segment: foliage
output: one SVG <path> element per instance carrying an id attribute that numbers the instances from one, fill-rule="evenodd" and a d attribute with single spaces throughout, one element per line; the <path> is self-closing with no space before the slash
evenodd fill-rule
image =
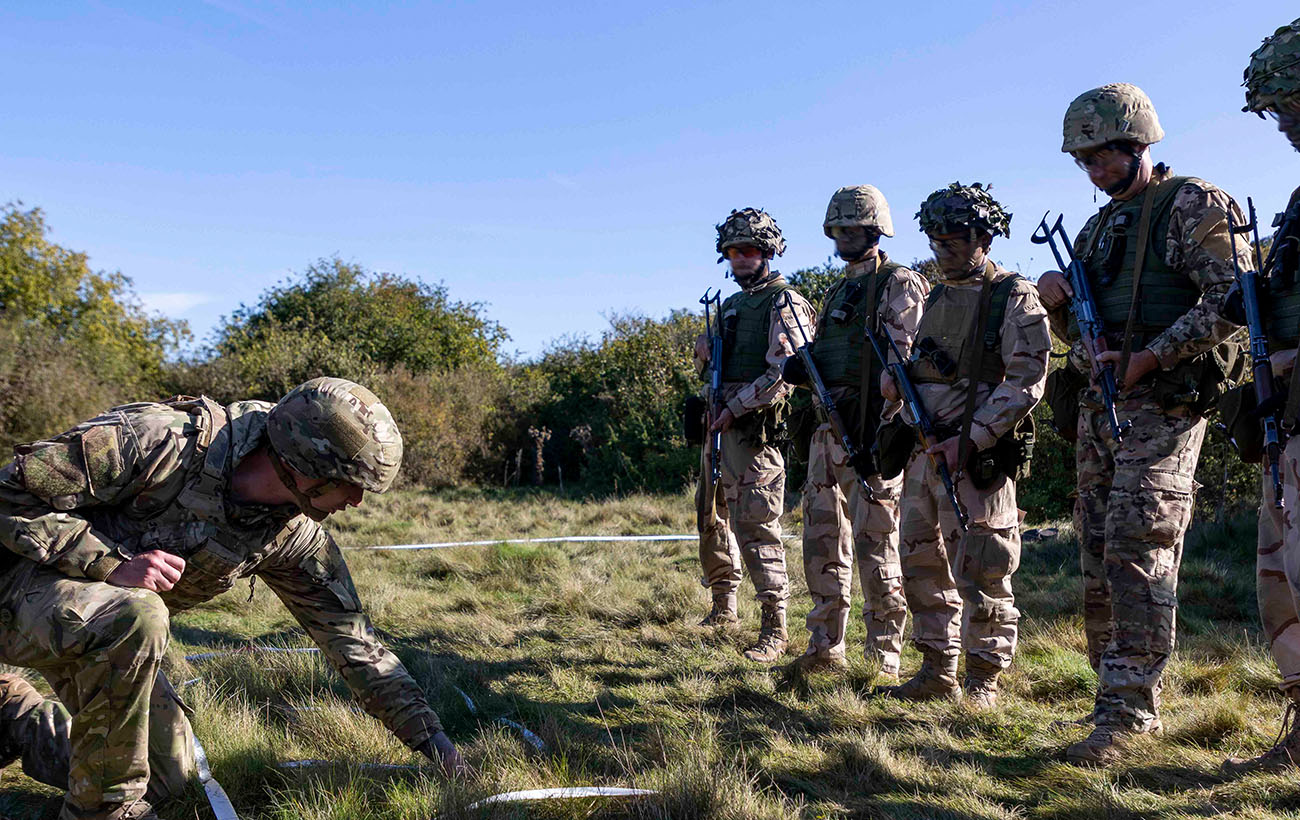
<path id="1" fill-rule="evenodd" d="M 500 325 L 485 317 L 483 304 L 452 301 L 445 286 L 429 284 L 390 273 L 375 273 L 336 258 L 323 259 L 308 267 L 298 279 L 278 285 L 265 292 L 254 306 L 241 306 L 220 328 L 215 348 L 223 356 L 256 356 L 259 347 L 283 343 L 283 334 L 302 334 L 311 344 L 347 348 L 351 356 L 378 369 L 402 366 L 415 373 L 452 370 L 463 365 L 493 365 L 507 335 Z"/>
<path id="2" fill-rule="evenodd" d="M 702 315 L 677 309 L 661 320 L 629 315 L 614 316 L 599 342 L 574 337 L 557 343 L 534 367 L 549 386 L 548 395 L 536 412 L 537 422 L 553 430 L 552 449 L 567 477 L 585 476 L 591 488 L 616 492 L 647 489 L 676 490 L 688 480 L 698 461 L 696 449 L 685 446 L 680 415 L 685 398 L 700 388 L 690 355 L 697 335 L 703 331 Z"/>

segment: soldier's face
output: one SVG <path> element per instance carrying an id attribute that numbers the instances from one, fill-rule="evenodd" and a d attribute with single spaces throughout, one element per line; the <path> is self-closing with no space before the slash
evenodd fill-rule
<path id="1" fill-rule="evenodd" d="M 1269 112 L 1276 120 L 1278 130 L 1285 135 L 1294 149 L 1300 152 L 1300 99 L 1282 104 L 1275 110 Z"/>
<path id="2" fill-rule="evenodd" d="M 1126 192 L 1120 189 L 1124 187 L 1133 188 L 1124 184 L 1132 174 L 1138 180 L 1149 155 L 1143 150 L 1136 156 L 1124 148 L 1108 144 L 1097 148 L 1074 152 L 1073 156 L 1077 165 L 1087 173 L 1092 183 L 1098 188 L 1114 196 L 1122 195 Z M 1136 173 L 1134 171 L 1134 162 L 1140 163 Z"/>
<path id="3" fill-rule="evenodd" d="M 364 495 L 364 489 L 351 484 L 341 483 L 335 483 L 325 492 L 312 498 L 312 506 L 319 510 L 328 514 L 340 511 L 348 507 L 356 507 L 362 502 Z M 305 487 L 300 481 L 300 487 L 305 493 L 332 483 L 325 480 L 308 480 Z"/>
<path id="4" fill-rule="evenodd" d="M 944 276 L 950 278 L 962 278 L 972 273 L 984 265 L 988 248 L 990 244 L 990 237 L 983 234 L 972 235 L 970 230 L 945 234 L 928 234 L 930 247 L 934 251 L 936 260 Z"/>
<path id="5" fill-rule="evenodd" d="M 734 277 L 739 280 L 747 279 L 757 274 L 763 265 L 764 257 L 763 250 L 755 246 L 734 246 L 727 249 L 725 253 Z"/>

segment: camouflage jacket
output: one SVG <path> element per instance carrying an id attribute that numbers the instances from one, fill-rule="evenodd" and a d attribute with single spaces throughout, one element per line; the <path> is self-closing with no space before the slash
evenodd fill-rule
<path id="1" fill-rule="evenodd" d="M 1165 261 L 1171 268 L 1184 272 L 1202 293 L 1200 301 L 1145 346 L 1157 356 L 1161 369 L 1169 370 L 1183 360 L 1192 358 L 1213 348 L 1240 328 L 1221 316 L 1222 303 L 1234 279 L 1231 244 L 1226 214 L 1231 210 L 1235 224 L 1244 225 L 1246 221 L 1237 203 L 1224 191 L 1201 179 L 1189 178 L 1176 193 L 1171 209 L 1165 244 Z M 1101 219 L 1110 213 L 1108 207 L 1104 207 L 1084 225 L 1074 243 L 1076 250 L 1087 247 L 1093 231 L 1106 228 Z M 1058 337 L 1068 342 L 1068 304 L 1051 312 L 1052 329 Z M 1090 365 L 1081 342 L 1076 342 L 1070 353 L 1070 361 L 1082 372 L 1089 373 Z M 1253 257 L 1245 239 L 1238 241 L 1238 252 L 1244 264 Z M 1172 172 L 1164 167 L 1153 179 L 1171 178 Z"/>
<path id="2" fill-rule="evenodd" d="M 749 412 L 770 406 L 783 400 L 794 388 L 780 377 L 783 362 L 791 356 L 802 340 L 788 338 L 778 313 L 784 315 L 785 321 L 793 327 L 794 321 L 790 309 L 773 309 L 769 332 L 769 347 L 766 355 L 767 371 L 750 383 L 728 382 L 722 385 L 723 400 L 734 416 L 739 417 Z M 792 309 L 796 311 L 804 328 L 811 336 L 815 333 L 816 313 L 811 304 L 794 289 L 788 291 L 792 301 Z M 708 361 L 695 358 L 696 372 L 702 376 L 707 373 Z M 767 287 L 774 280 L 768 277 L 755 288 Z"/>
<path id="3" fill-rule="evenodd" d="M 290 506 L 263 506 L 237 502 L 230 494 L 230 480 L 238 463 L 266 441 L 267 402 L 246 401 L 223 407 L 205 398 L 120 406 L 51 439 L 16 448 L 17 458 L 0 469 L 0 544 L 19 557 L 6 570 L 13 574 L 40 563 L 73 578 L 102 580 L 131 555 L 160 549 L 186 559 L 185 572 L 173 589 L 160 595 L 171 611 L 185 610 L 229 590 L 239 578 L 257 576 L 271 588 L 343 677 L 364 708 L 413 749 L 442 729 L 438 718 L 398 658 L 381 644 L 364 612 L 340 549 L 322 527 Z"/>
<path id="4" fill-rule="evenodd" d="M 1004 367 L 1004 380 L 998 385 L 978 384 L 976 395 L 976 406 L 971 426 L 971 442 L 979 451 L 989 448 L 1003 435 L 1011 431 L 1016 423 L 1031 412 L 1044 393 L 1051 343 L 1047 316 L 1033 284 L 1023 278 L 1012 287 L 1000 331 L 999 351 Z M 960 423 L 964 411 L 969 381 L 965 374 L 961 374 L 952 384 L 926 383 L 916 385 L 922 401 L 936 425 L 950 425 Z M 981 288 L 982 277 L 975 275 L 959 281 L 942 280 L 946 288 L 953 290 Z M 993 268 L 992 281 L 996 282 L 1013 274 L 991 262 Z"/>

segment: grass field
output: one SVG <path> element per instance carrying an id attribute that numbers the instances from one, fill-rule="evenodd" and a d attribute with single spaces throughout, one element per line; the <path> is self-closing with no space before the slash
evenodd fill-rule
<path id="1" fill-rule="evenodd" d="M 995 713 L 974 713 L 957 704 L 914 706 L 869 696 L 873 672 L 858 657 L 847 675 L 798 677 L 742 660 L 739 651 L 757 630 L 757 604 L 742 600 L 740 629 L 714 630 L 696 626 L 709 600 L 699 583 L 695 543 L 504 545 L 406 553 L 347 553 L 353 576 L 380 632 L 416 676 L 477 774 L 452 786 L 420 770 L 374 768 L 373 764 L 421 764 L 376 721 L 354 712 L 338 677 L 314 655 L 238 655 L 190 665 L 184 654 L 248 642 L 285 646 L 309 645 L 277 600 L 260 584 L 248 603 L 246 586 L 175 620 L 169 672 L 173 681 L 202 678 L 183 689 L 214 770 L 243 817 L 294 820 L 484 817 L 881 818 L 1081 818 L 1300 817 L 1300 777 L 1272 775 L 1225 781 L 1216 771 L 1225 755 L 1263 750 L 1271 743 L 1282 708 L 1272 663 L 1258 636 L 1253 593 L 1253 525 L 1195 528 L 1183 564 L 1180 648 L 1165 681 L 1165 735 L 1138 741 L 1120 764 L 1108 770 L 1080 770 L 1061 762 L 1062 750 L 1084 730 L 1051 727 L 1052 721 L 1088 711 L 1095 679 L 1084 658 L 1076 551 L 1068 527 L 1057 539 L 1027 543 L 1016 583 L 1023 618 L 1020 650 Z M 688 497 L 634 497 L 613 501 L 587 501 L 521 492 L 425 494 L 407 492 L 373 499 L 333 527 L 343 546 L 550 535 L 691 532 L 694 516 Z M 594 784 L 656 789 L 661 795 L 629 801 L 576 800 L 468 809 L 473 801 L 507 790 Z M 14 765 L 0 783 L 0 813 L 17 820 L 51 815 L 52 792 L 25 779 Z M 796 542 L 791 542 L 793 653 L 802 650 L 808 605 Z M 166 818 L 212 817 L 201 794 L 163 813 Z M 546 749 L 538 752 L 498 717 L 515 721 L 540 736 Z M 305 758 L 329 762 L 318 768 L 285 770 L 276 765 Z M 863 645 L 858 600 L 849 641 Z M 903 672 L 915 670 L 920 658 L 909 648 Z M 476 701 L 476 717 L 453 685 Z"/>

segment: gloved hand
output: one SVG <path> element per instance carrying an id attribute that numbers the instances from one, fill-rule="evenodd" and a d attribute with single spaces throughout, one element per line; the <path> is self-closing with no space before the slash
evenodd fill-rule
<path id="1" fill-rule="evenodd" d="M 1238 325 L 1245 325 L 1247 320 L 1245 311 L 1243 294 L 1238 284 L 1234 283 L 1225 298 L 1221 311 L 1221 316 Z"/>
<path id="2" fill-rule="evenodd" d="M 472 773 L 470 768 L 463 760 L 460 754 L 445 733 L 441 731 L 431 737 L 418 747 L 417 751 L 441 767 L 444 774 L 449 777 L 467 776 Z"/>
<path id="3" fill-rule="evenodd" d="M 782 366 L 782 379 L 786 382 L 793 385 L 804 385 L 809 382 L 810 378 L 804 363 L 799 355 L 795 355 L 786 359 Z"/>

